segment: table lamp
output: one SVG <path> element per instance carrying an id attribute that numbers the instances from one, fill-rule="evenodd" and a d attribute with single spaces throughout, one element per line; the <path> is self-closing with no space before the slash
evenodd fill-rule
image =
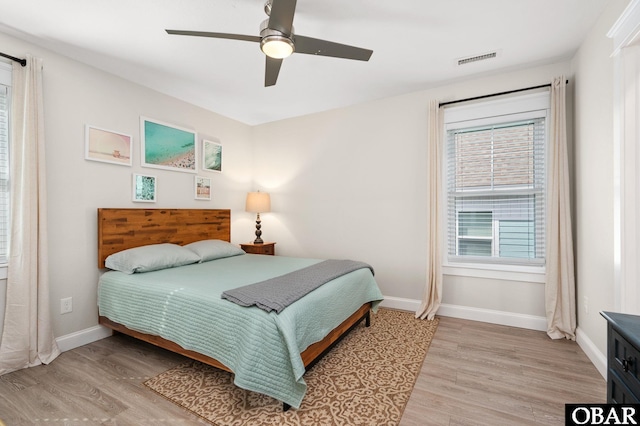
<path id="1" fill-rule="evenodd" d="M 262 231 L 261 230 L 261 226 L 260 213 L 270 212 L 270 194 L 257 191 L 258 192 L 248 192 L 246 199 L 246 211 L 248 212 L 257 213 L 256 226 L 256 230 L 255 232 L 256 238 L 253 243 L 256 244 L 263 244 L 263 240 L 261 238 Z"/>

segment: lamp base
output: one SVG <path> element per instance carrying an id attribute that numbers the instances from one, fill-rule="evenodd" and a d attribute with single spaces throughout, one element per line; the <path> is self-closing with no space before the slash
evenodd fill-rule
<path id="1" fill-rule="evenodd" d="M 256 238 L 253 243 L 256 244 L 263 244 L 264 242 L 261 238 L 262 231 L 261 230 L 261 224 L 260 215 L 261 214 L 257 213 L 256 226 L 256 230 L 255 232 Z"/>

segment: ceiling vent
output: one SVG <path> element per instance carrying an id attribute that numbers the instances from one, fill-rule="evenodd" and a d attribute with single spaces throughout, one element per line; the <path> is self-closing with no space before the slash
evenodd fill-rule
<path id="1" fill-rule="evenodd" d="M 497 53 L 495 50 L 494 52 L 463 58 L 457 60 L 457 64 L 460 65 L 458 66 L 470 63 L 489 59 L 497 57 Z"/>

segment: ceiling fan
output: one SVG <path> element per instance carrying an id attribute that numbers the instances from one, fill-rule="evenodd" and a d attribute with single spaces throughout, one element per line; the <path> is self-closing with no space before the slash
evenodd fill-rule
<path id="1" fill-rule="evenodd" d="M 166 30 L 167 34 L 228 39 L 255 42 L 259 42 L 262 51 L 266 56 L 265 87 L 275 85 L 279 74 L 283 59 L 294 53 L 300 53 L 364 61 L 368 61 L 372 54 L 372 50 L 336 43 L 329 41 L 294 34 L 293 21 L 297 0 L 267 0 L 264 9 L 269 18 L 262 22 L 259 36 L 210 32 L 174 30 Z"/>

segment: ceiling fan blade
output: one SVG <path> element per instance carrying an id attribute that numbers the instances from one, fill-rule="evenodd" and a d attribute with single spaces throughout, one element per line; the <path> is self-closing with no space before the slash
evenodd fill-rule
<path id="1" fill-rule="evenodd" d="M 272 0 L 272 3 L 268 27 L 276 30 L 288 35 L 292 35 L 293 21 L 297 0 Z"/>
<path id="2" fill-rule="evenodd" d="M 278 77 L 279 73 L 283 60 L 281 59 L 276 59 L 266 56 L 265 81 L 265 87 L 267 87 L 275 85 Z"/>
<path id="3" fill-rule="evenodd" d="M 293 39 L 295 47 L 295 53 L 299 53 L 316 55 L 356 60 L 367 61 L 369 60 L 373 52 L 372 50 L 360 48 L 356 47 L 309 37 L 294 35 Z"/>
<path id="4" fill-rule="evenodd" d="M 171 35 L 181 35 L 203 37 L 217 38 L 238 40 L 245 41 L 256 42 L 260 42 L 261 37 L 257 36 L 244 35 L 238 34 L 220 33 L 210 32 L 194 31 L 172 30 L 167 29 L 166 32 Z"/>

